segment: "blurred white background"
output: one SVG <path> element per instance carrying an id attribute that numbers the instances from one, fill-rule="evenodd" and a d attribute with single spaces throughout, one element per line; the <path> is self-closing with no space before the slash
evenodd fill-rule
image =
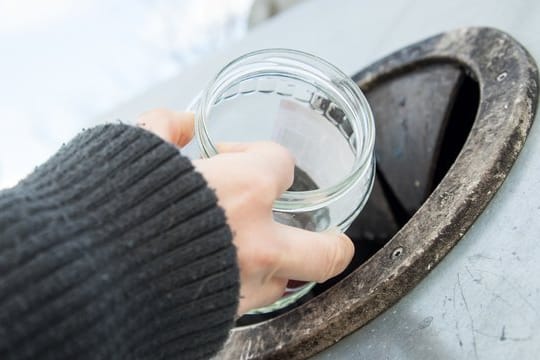
<path id="1" fill-rule="evenodd" d="M 180 72 L 184 66 L 246 34 L 249 14 L 253 0 L 8 0 L 0 0 L 0 189 L 12 185 L 55 152 L 61 144 L 92 123 L 92 119 L 116 105 L 142 92 L 148 87 Z"/>

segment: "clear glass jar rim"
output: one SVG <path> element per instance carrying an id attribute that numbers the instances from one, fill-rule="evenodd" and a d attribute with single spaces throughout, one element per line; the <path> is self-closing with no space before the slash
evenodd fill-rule
<path id="1" fill-rule="evenodd" d="M 207 88 L 201 92 L 193 104 L 193 108 L 196 112 L 195 131 L 199 139 L 200 150 L 203 156 L 210 157 L 219 154 L 209 135 L 206 123 L 206 110 L 216 92 L 213 85 L 219 84 L 228 73 L 239 66 L 250 64 L 249 60 L 262 56 L 267 55 L 259 60 L 288 61 L 280 66 L 291 66 L 291 63 L 308 63 L 304 70 L 331 86 L 336 87 L 332 80 L 338 79 L 341 92 L 346 92 L 346 102 L 353 102 L 357 104 L 359 113 L 355 113 L 350 107 L 344 110 L 347 116 L 354 116 L 356 121 L 351 121 L 356 139 L 357 144 L 362 143 L 362 149 L 357 150 L 353 167 L 347 176 L 334 185 L 324 188 L 306 191 L 285 191 L 274 203 L 274 210 L 283 212 L 304 211 L 309 211 L 324 207 L 347 193 L 351 186 L 370 174 L 369 170 L 372 164 L 375 135 L 374 119 L 368 102 L 358 86 L 344 73 L 332 64 L 321 58 L 311 54 L 297 50 L 280 48 L 269 48 L 248 53 L 228 63 L 212 80 Z M 321 74 L 317 74 L 313 70 L 322 67 L 327 71 L 322 74 L 328 76 L 333 75 L 329 78 L 320 78 Z M 364 138 L 360 138 L 360 131 L 364 132 Z M 356 124 L 364 125 L 359 129 Z"/>

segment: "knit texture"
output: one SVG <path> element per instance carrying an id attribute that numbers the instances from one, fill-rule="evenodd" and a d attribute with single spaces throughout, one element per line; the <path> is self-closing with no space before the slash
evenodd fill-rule
<path id="1" fill-rule="evenodd" d="M 0 359 L 195 359 L 208 358 L 217 352 L 224 342 L 232 325 L 238 303 L 239 279 L 235 250 L 223 211 L 217 205 L 215 195 L 188 159 L 180 155 L 178 149 L 145 130 L 121 124 L 98 126 L 82 133 L 15 187 L 0 192 Z"/>

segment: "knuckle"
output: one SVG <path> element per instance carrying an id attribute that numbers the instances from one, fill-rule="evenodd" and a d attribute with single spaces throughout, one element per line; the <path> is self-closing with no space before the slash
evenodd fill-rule
<path id="1" fill-rule="evenodd" d="M 289 166 L 290 167 L 294 167 L 295 160 L 291 152 L 285 147 L 281 145 L 280 144 L 274 143 L 275 149 L 276 154 L 281 158 L 283 162 L 288 164 Z"/>
<path id="2" fill-rule="evenodd" d="M 270 176 L 261 171 L 251 171 L 247 179 L 246 184 L 247 188 L 254 199 L 252 200 L 262 200 L 265 202 L 274 200 L 277 185 L 275 184 L 275 180 Z"/>
<path id="3" fill-rule="evenodd" d="M 290 151 L 284 146 L 275 142 L 267 141 L 262 143 L 268 153 L 272 154 L 272 156 L 276 157 L 282 163 L 286 164 L 289 168 L 294 168 L 295 161 L 294 157 Z"/>
<path id="4" fill-rule="evenodd" d="M 290 171 L 291 173 L 294 171 L 295 163 L 295 159 L 292 153 L 285 147 L 279 144 L 275 143 L 273 143 L 274 148 L 274 152 L 286 169 Z"/>
<path id="5" fill-rule="evenodd" d="M 263 251 L 259 251 L 258 256 L 254 259 L 259 267 L 264 269 L 273 270 L 277 269 L 278 267 L 280 257 L 279 253 L 271 248 L 268 248 Z"/>
<path id="6" fill-rule="evenodd" d="M 244 252 L 238 256 L 238 262 L 242 272 L 247 274 L 262 273 L 269 274 L 269 278 L 272 278 L 272 274 L 277 270 L 280 262 L 280 256 L 278 252 L 269 247 L 262 249 L 255 244 L 250 251 Z"/>
<path id="7" fill-rule="evenodd" d="M 272 142 L 268 142 L 266 145 L 269 153 L 276 159 L 279 166 L 282 179 L 285 180 L 289 188 L 291 186 L 294 180 L 295 159 L 291 152 L 285 147 L 277 143 Z"/>

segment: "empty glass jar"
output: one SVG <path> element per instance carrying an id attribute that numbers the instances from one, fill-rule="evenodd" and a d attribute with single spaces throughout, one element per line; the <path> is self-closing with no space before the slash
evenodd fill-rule
<path id="1" fill-rule="evenodd" d="M 193 103 L 192 109 L 195 113 L 195 136 L 199 157 L 210 157 L 217 154 L 215 143 L 270 140 L 285 146 L 294 155 L 296 162 L 294 185 L 275 201 L 273 210 L 275 221 L 313 231 L 323 231 L 334 228 L 345 231 L 361 210 L 371 190 L 374 176 L 374 147 L 375 131 L 373 117 L 368 102 L 356 84 L 346 75 L 334 66 L 322 59 L 300 51 L 284 49 L 267 49 L 247 54 L 235 60 L 222 69 Z M 289 305 L 308 292 L 314 284 L 291 281 L 290 287 L 281 299 L 267 307 L 255 310 L 254 313 L 269 312 Z"/>

